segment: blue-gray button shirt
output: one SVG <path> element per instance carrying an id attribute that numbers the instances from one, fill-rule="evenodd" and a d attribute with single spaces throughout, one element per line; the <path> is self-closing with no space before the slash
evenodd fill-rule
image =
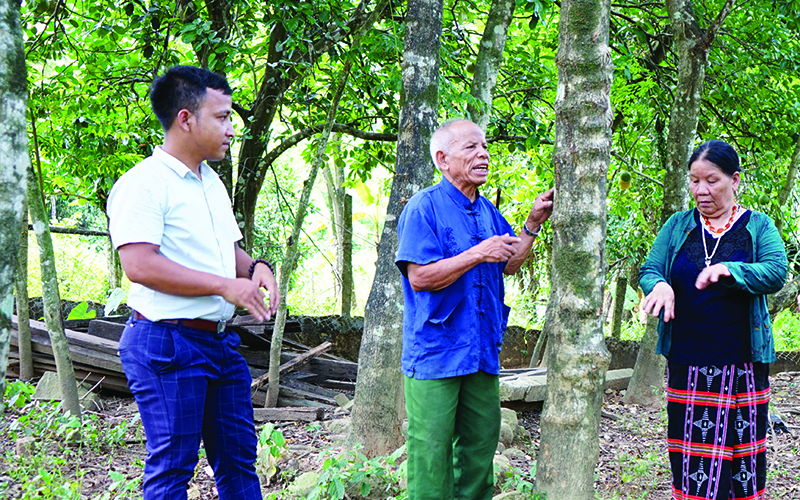
<path id="1" fill-rule="evenodd" d="M 499 355 L 510 308 L 504 304 L 503 271 L 507 263 L 481 263 L 460 276 L 454 283 L 438 291 L 413 291 L 407 276 L 407 263 L 424 265 L 457 255 L 491 236 L 508 234 L 515 236 L 513 229 L 496 208 L 484 197 L 479 195 L 473 203 L 444 177 L 438 184 L 422 190 L 409 200 L 400 217 L 398 224 L 399 246 L 395 261 L 401 272 L 405 302 L 402 364 L 403 374 L 418 379 L 434 379 L 465 375 L 481 371 L 491 374 L 500 374 Z"/>

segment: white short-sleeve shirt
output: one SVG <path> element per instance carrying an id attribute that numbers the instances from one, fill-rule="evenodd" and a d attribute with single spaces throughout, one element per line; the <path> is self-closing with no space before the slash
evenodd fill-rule
<path id="1" fill-rule="evenodd" d="M 236 271 L 234 246 L 242 237 L 233 213 L 230 200 L 223 184 L 213 170 L 203 162 L 200 166 L 201 178 L 197 177 L 184 163 L 157 147 L 150 156 L 124 174 L 115 184 L 110 193 L 107 205 L 110 235 L 115 248 L 131 243 L 148 243 L 160 246 L 161 254 L 172 261 L 192 269 L 228 278 L 236 278 Z M 127 304 L 150 320 L 199 318 L 217 321 L 231 318 L 235 307 L 220 296 L 187 297 L 166 294 L 132 283 Z"/>

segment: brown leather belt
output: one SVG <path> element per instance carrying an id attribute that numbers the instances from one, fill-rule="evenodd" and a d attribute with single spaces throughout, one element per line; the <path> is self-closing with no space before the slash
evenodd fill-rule
<path id="1" fill-rule="evenodd" d="M 221 321 L 217 322 L 203 319 L 164 319 L 157 321 L 157 322 L 175 325 L 181 325 L 187 327 L 216 333 L 220 333 L 225 330 L 227 326 L 225 321 Z M 151 321 L 137 311 L 133 311 L 132 316 L 135 319 L 140 320 Z"/>

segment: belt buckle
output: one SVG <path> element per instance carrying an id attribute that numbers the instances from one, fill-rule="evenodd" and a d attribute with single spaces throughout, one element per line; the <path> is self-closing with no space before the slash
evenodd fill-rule
<path id="1" fill-rule="evenodd" d="M 227 320 L 221 320 L 217 322 L 216 332 L 219 334 L 223 333 L 226 329 L 227 327 Z"/>

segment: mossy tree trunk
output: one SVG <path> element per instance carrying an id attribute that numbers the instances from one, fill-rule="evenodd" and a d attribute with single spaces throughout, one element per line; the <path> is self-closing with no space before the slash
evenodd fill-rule
<path id="1" fill-rule="evenodd" d="M 428 152 L 430 137 L 436 127 L 438 114 L 439 55 L 443 12 L 443 0 L 410 0 L 407 9 L 402 74 L 401 106 L 396 166 L 384 225 L 378 251 L 379 255 L 372 287 L 366 304 L 364 326 L 359 356 L 358 376 L 352 420 L 352 440 L 363 445 L 362 451 L 368 456 L 386 454 L 398 448 L 403 442 L 401 428 L 404 411 L 403 381 L 400 369 L 402 346 L 403 306 L 401 280 L 394 261 L 398 245 L 397 222 L 405 202 L 415 193 L 432 182 L 434 169 Z"/>
<path id="2" fill-rule="evenodd" d="M 16 279 L 15 285 L 17 312 L 18 334 L 18 349 L 20 360 L 20 379 L 24 381 L 31 380 L 34 376 L 32 356 L 30 321 L 29 296 L 27 287 L 28 273 L 28 228 L 27 203 L 23 197 L 22 220 L 18 253 Z"/>
<path id="3" fill-rule="evenodd" d="M 623 320 L 624 306 L 628 284 L 628 278 L 625 273 L 625 269 L 620 269 L 616 282 L 612 320 L 611 336 L 616 339 L 620 339 L 621 333 L 621 327 Z"/>
<path id="4" fill-rule="evenodd" d="M 337 82 L 336 90 L 327 114 L 326 125 L 318 141 L 317 150 L 308 177 L 304 183 L 303 189 L 295 215 L 292 232 L 279 273 L 279 287 L 281 298 L 274 324 L 270 351 L 269 374 L 269 382 L 265 407 L 277 407 L 279 392 L 281 355 L 283 336 L 287 314 L 287 298 L 291 276 L 295 268 L 298 258 L 300 234 L 305 217 L 312 190 L 315 183 L 317 174 L 324 159 L 326 150 L 341 97 L 345 89 L 352 65 L 352 61 L 348 58 L 345 63 Z M 359 45 L 355 42 L 354 47 Z"/>
<path id="5" fill-rule="evenodd" d="M 489 122 L 494 90 L 502 63 L 504 49 L 510 23 L 513 19 L 513 15 L 517 0 L 493 0 L 488 14 L 475 65 L 475 69 L 470 91 L 472 96 L 484 104 L 481 106 L 469 105 L 467 109 L 469 116 L 485 132 Z"/>
<path id="6" fill-rule="evenodd" d="M 700 27 L 690 0 L 667 0 L 666 4 L 671 24 L 675 47 L 678 54 L 678 76 L 671 113 L 666 148 L 666 166 L 661 214 L 662 226 L 674 213 L 688 209 L 688 161 L 694 149 L 697 125 L 701 106 L 708 52 L 720 27 L 733 8 L 735 0 L 727 0 L 714 21 L 705 32 Z M 661 390 L 664 384 L 665 358 L 653 352 L 657 343 L 657 322 L 650 318 L 641 342 L 637 359 L 624 402 L 651 405 L 661 401 Z"/>
<path id="7" fill-rule="evenodd" d="M 15 278 L 17 267 L 17 249 L 20 238 L 26 186 L 26 173 L 30 165 L 26 132 L 27 78 L 20 20 L 20 3 L 9 0 L 0 0 L 0 416 L 4 408 L 3 397 L 6 386 L 6 372 L 10 345 L 11 317 L 13 311 Z"/>
<path id="8" fill-rule="evenodd" d="M 64 409 L 73 415 L 80 416 L 81 412 L 78 396 L 76 379 L 69 350 L 69 345 L 64 332 L 60 298 L 53 246 L 46 213 L 36 174 L 31 167 L 28 172 L 28 201 L 31 218 L 39 249 L 45 323 L 47 327 L 55 360 Z"/>
<path id="9" fill-rule="evenodd" d="M 603 290 L 606 271 L 605 255 L 606 225 L 606 177 L 611 153 L 611 127 L 613 115 L 610 99 L 612 64 L 608 40 L 610 0 L 566 0 L 561 3 L 558 50 L 556 59 L 559 75 L 556 102 L 556 137 L 553 155 L 556 195 L 552 224 L 554 231 L 552 270 L 552 289 L 548 305 L 549 335 L 547 390 L 541 421 L 541 438 L 537 463 L 536 490 L 545 493 L 550 500 L 594 498 L 594 471 L 599 454 L 598 430 L 605 375 L 611 357 L 604 344 L 602 324 Z"/>

